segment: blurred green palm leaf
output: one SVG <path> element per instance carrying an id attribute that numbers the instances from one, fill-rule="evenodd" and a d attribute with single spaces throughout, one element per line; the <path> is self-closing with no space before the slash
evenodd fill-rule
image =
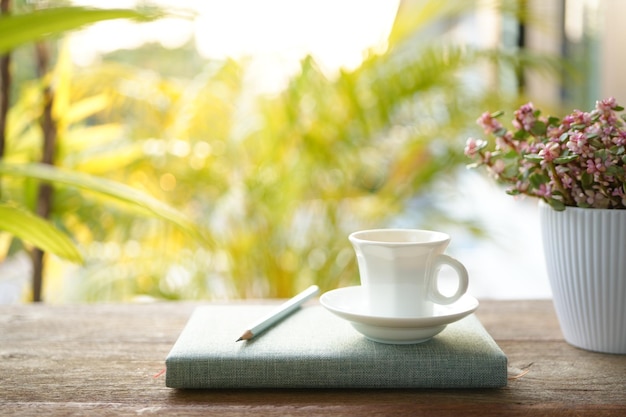
<path id="1" fill-rule="evenodd" d="M 123 18 L 145 21 L 152 20 L 163 17 L 163 13 L 154 8 L 149 8 L 142 10 L 116 9 L 98 9 L 82 7 L 57 7 L 34 11 L 27 14 L 0 16 L 0 53 L 6 52 L 22 44 L 61 34 L 69 30 L 77 29 L 86 25 L 100 21 Z"/>
<path id="2" fill-rule="evenodd" d="M 68 236 L 57 229 L 49 222 L 23 209 L 6 204 L 0 204 L 0 230 L 4 230 L 19 238 L 36 246 L 43 250 L 73 262 L 82 262 L 83 258 L 77 248 Z"/>
<path id="3" fill-rule="evenodd" d="M 178 226 L 195 237 L 201 237 L 197 227 L 182 213 L 168 205 L 136 189 L 117 182 L 75 171 L 69 171 L 59 168 L 42 164 L 32 163 L 22 164 L 0 163 L 0 174 L 24 177 L 76 187 L 101 194 L 143 209 Z"/>

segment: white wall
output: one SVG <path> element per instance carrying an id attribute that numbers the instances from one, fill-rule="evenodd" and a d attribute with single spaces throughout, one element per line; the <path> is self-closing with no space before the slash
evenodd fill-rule
<path id="1" fill-rule="evenodd" d="M 626 107 L 626 1 L 622 0 L 601 0 L 601 5 L 603 13 L 601 25 L 602 35 L 601 62 L 600 90 L 602 97 L 607 97 L 611 96 L 615 97 L 620 104 Z"/>

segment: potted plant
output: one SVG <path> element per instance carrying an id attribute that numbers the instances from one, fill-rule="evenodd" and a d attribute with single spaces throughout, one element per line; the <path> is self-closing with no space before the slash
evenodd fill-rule
<path id="1" fill-rule="evenodd" d="M 626 353 L 626 257 L 623 252 L 626 247 L 626 129 L 622 109 L 612 97 L 596 102 L 595 108 L 588 112 L 576 110 L 562 118 L 542 116 L 532 103 L 525 104 L 515 111 L 511 130 L 504 127 L 498 119 L 503 113 L 485 113 L 477 120 L 485 133 L 496 139 L 493 143 L 473 138 L 468 139 L 465 150 L 466 155 L 473 159 L 472 167 L 484 166 L 497 181 L 509 185 L 507 192 L 513 195 L 524 195 L 538 198 L 545 258 L 556 310 L 565 339 L 572 345 L 590 350 L 611 353 Z"/>

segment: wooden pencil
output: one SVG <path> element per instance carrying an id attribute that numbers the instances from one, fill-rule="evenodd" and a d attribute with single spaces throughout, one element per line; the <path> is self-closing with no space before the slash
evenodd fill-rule
<path id="1" fill-rule="evenodd" d="M 316 295 L 319 291 L 319 286 L 313 285 L 282 304 L 267 315 L 263 317 L 256 322 L 239 337 L 236 341 L 249 340 L 258 335 L 268 328 L 292 313 L 304 303 Z"/>

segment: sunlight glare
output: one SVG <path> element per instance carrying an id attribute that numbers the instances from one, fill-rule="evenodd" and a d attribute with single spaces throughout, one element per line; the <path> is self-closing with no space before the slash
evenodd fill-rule
<path id="1" fill-rule="evenodd" d="M 98 59 L 101 54 L 121 49 L 134 49 L 148 42 L 158 42 L 166 48 L 180 47 L 194 37 L 198 52 L 205 58 L 217 59 L 249 57 L 257 61 L 261 73 L 271 61 L 274 70 L 282 68 L 284 72 L 292 72 L 300 60 L 307 55 L 312 55 L 323 70 L 329 74 L 335 73 L 339 68 L 353 69 L 359 66 L 370 49 L 379 52 L 386 50 L 386 42 L 399 6 L 399 0 L 310 0 L 304 1 L 282 0 L 213 0 L 200 2 L 189 0 L 159 0 L 154 3 L 177 10 L 191 10 L 197 14 L 194 22 L 179 18 L 166 18 L 153 22 L 138 24 L 123 20 L 97 23 L 71 37 L 72 58 L 78 65 L 88 65 Z M 133 7 L 138 0 L 73 0 L 76 5 L 107 8 L 117 7 L 124 8 Z"/>
<path id="2" fill-rule="evenodd" d="M 203 2 L 200 7 L 195 31 L 198 50 L 205 57 L 216 58 L 273 55 L 288 60 L 299 60 L 310 53 L 325 69 L 332 70 L 342 67 L 352 69 L 361 64 L 364 53 L 371 48 L 380 49 L 384 46 L 395 17 L 399 1 L 377 0 L 346 0 L 338 1 L 328 0 L 306 1 L 276 0 L 232 0 Z"/>

